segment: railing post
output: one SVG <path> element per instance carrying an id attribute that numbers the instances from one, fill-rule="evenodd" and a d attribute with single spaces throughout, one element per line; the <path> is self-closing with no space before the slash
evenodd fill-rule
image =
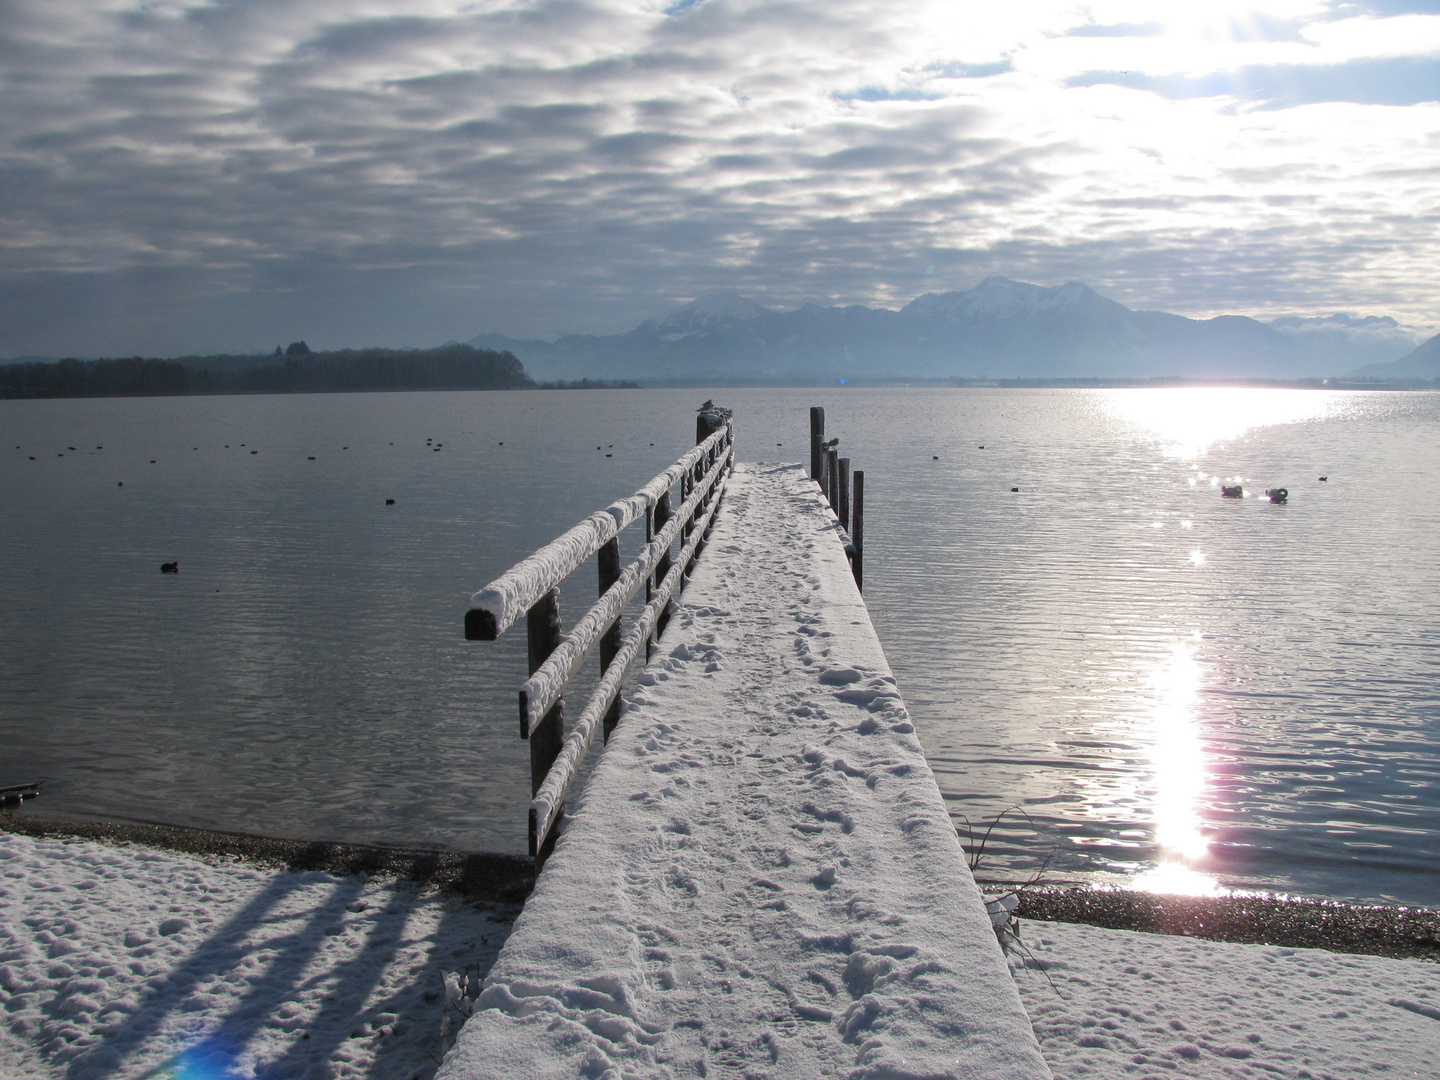
<path id="1" fill-rule="evenodd" d="M 599 595 L 603 596 L 618 580 L 621 574 L 621 562 L 618 536 L 603 544 L 597 554 Z M 607 670 L 620 648 L 622 637 L 622 616 L 618 613 L 615 620 L 600 638 L 599 645 L 600 666 L 602 673 Z M 621 702 L 618 696 L 605 715 L 603 723 L 603 736 L 606 743 L 618 722 Z"/>
<path id="2" fill-rule="evenodd" d="M 864 470 L 856 470 L 853 475 L 853 497 L 851 537 L 855 552 L 852 562 L 852 569 L 858 591 L 863 592 L 864 515 Z"/>
<path id="3" fill-rule="evenodd" d="M 702 411 L 697 415 L 696 430 L 696 445 L 700 445 L 722 427 L 725 421 L 722 415 L 716 412 Z M 692 484 L 702 482 L 709 469 L 713 464 L 719 451 L 718 447 L 714 447 L 694 466 Z M 695 526 L 695 522 L 708 508 L 714 493 L 714 488 L 707 491 L 686 524 L 684 534 L 687 539 Z M 704 545 L 703 539 L 696 545 L 694 553 L 685 571 L 687 576 L 693 571 L 695 564 Z"/>
<path id="4" fill-rule="evenodd" d="M 656 533 L 660 532 L 673 516 L 670 501 L 670 492 L 667 490 L 660 495 L 656 502 L 652 516 L 653 528 Z M 667 549 L 657 561 L 653 581 L 655 588 L 662 584 L 672 565 L 671 551 Z M 668 622 L 669 614 L 669 604 L 657 616 L 652 642 L 658 642 Z"/>
<path id="5" fill-rule="evenodd" d="M 824 461 L 825 418 L 823 407 L 810 407 L 810 432 L 811 478 L 825 488 L 823 479 Z"/>
<path id="6" fill-rule="evenodd" d="M 839 473 L 838 488 L 838 501 L 839 505 L 837 513 L 841 526 L 848 534 L 850 527 L 850 506 L 851 462 L 849 458 L 838 458 Z"/>
<path id="7" fill-rule="evenodd" d="M 686 517 L 680 533 L 680 542 L 682 549 L 687 544 L 694 529 L 702 504 L 697 504 L 694 511 Z M 688 478 L 686 500 L 694 492 L 698 484 L 692 473 Z M 683 573 L 687 578 L 692 571 L 694 566 L 694 558 L 692 557 L 685 567 Z"/>
<path id="8" fill-rule="evenodd" d="M 693 470 L 687 470 L 680 478 L 680 501 L 682 505 L 688 500 L 694 489 L 694 483 Z M 679 534 L 677 538 L 682 547 L 688 541 L 692 527 L 693 515 L 682 522 Z M 688 574 L 689 570 L 688 565 L 684 572 Z M 656 579 L 658 584 L 662 579 Z"/>
<path id="9" fill-rule="evenodd" d="M 561 637 L 561 621 L 559 605 L 559 589 L 551 588 L 527 613 L 527 636 L 529 671 L 534 674 L 558 644 Z M 558 700 L 529 736 L 531 756 L 532 796 L 538 792 L 559 753 L 563 738 L 563 701 Z M 532 855 L 539 861 L 546 857 L 548 845 L 542 844 L 532 829 L 530 838 Z"/>
<path id="10" fill-rule="evenodd" d="M 722 415 L 716 412 L 704 411 L 697 414 L 696 435 L 696 445 L 700 444 L 722 426 L 724 422 Z"/>
<path id="11" fill-rule="evenodd" d="M 838 494 L 838 451 L 832 448 L 826 451 L 826 473 L 827 477 L 826 492 L 831 509 L 838 512 L 839 499 Z"/>
<path id="12" fill-rule="evenodd" d="M 652 542 L 657 531 L 655 520 L 655 507 L 651 506 L 645 513 L 646 541 L 647 546 Z M 647 605 L 652 601 L 654 588 L 654 577 L 647 574 L 645 582 L 645 600 Z M 651 647 L 653 640 L 653 634 L 646 641 L 645 656 L 647 663 L 651 656 Z"/>
<path id="13" fill-rule="evenodd" d="M 687 535 L 700 525 L 699 524 L 708 508 L 714 493 L 713 485 L 703 495 L 697 504 L 687 529 Z M 684 572 L 687 579 L 692 575 L 701 553 L 705 546 L 703 534 L 697 542 Z"/>

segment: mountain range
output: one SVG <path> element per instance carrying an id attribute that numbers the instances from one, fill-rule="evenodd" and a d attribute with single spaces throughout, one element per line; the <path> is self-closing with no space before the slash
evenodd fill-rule
<path id="1" fill-rule="evenodd" d="M 1133 310 L 1076 281 L 1050 288 L 991 276 L 970 290 L 924 294 L 897 310 L 860 306 L 825 307 L 809 304 L 791 311 L 776 310 L 734 294 L 708 295 L 618 335 L 564 335 L 548 342 L 481 333 L 468 344 L 514 353 L 534 379 L 638 379 L 650 382 L 879 380 L 912 378 L 1035 379 L 1164 377 L 1297 379 L 1361 373 L 1381 378 L 1432 378 L 1440 375 L 1440 363 L 1412 362 L 1409 354 L 1438 346 L 1435 338 L 1416 351 L 1417 334 L 1388 317 L 1336 315 L 1319 318 L 1282 317 L 1266 324 L 1240 315 L 1198 320 L 1166 312 Z"/>
<path id="2" fill-rule="evenodd" d="M 1393 362 L 1370 365 L 1360 370 L 1359 374 L 1363 376 L 1391 379 L 1440 379 L 1440 333 L 1424 342 L 1408 354 Z"/>

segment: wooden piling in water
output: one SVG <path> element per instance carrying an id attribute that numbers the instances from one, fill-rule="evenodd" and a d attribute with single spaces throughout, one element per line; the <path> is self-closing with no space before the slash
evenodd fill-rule
<path id="1" fill-rule="evenodd" d="M 811 460 L 811 475 L 834 513 L 843 535 L 848 537 L 847 547 L 857 588 L 863 588 L 863 558 L 864 472 L 853 469 L 849 457 L 841 458 L 837 449 L 838 439 L 825 440 L 824 407 L 812 406 L 810 410 Z"/>
<path id="2" fill-rule="evenodd" d="M 852 560 L 852 569 L 857 588 L 863 593 L 864 514 L 864 470 L 856 470 L 853 475 L 852 527 L 850 533 L 855 550 Z"/>
<path id="3" fill-rule="evenodd" d="M 811 462 L 811 478 L 825 488 L 823 480 L 824 470 L 824 458 L 825 420 L 823 407 L 810 407 L 810 440 Z"/>

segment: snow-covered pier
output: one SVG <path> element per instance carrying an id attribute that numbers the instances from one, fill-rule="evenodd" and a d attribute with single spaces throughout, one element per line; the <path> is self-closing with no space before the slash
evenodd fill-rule
<path id="1" fill-rule="evenodd" d="M 802 466 L 751 464 L 734 467 L 715 498 L 703 493 L 685 505 L 696 529 L 673 569 L 684 566 L 709 518 L 709 536 L 634 692 L 439 1077 L 448 1080 L 500 1077 L 964 1077 L 1002 1080 L 1050 1076 L 847 561 L 837 518 Z M 723 470 L 729 444 L 723 436 L 698 459 Z M 605 708 L 591 703 L 578 727 L 594 723 Z M 626 637 L 627 646 L 650 631 L 641 619 Z M 548 690 L 535 699 L 538 716 L 554 701 Z"/>

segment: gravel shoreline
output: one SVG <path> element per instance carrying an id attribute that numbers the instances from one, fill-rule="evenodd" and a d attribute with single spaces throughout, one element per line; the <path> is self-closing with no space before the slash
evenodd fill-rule
<path id="1" fill-rule="evenodd" d="M 29 813 L 0 812 L 0 830 L 33 837 L 76 838 L 114 844 L 130 843 L 210 859 L 238 859 L 260 867 L 298 871 L 321 871 L 338 876 L 363 876 L 397 878 L 456 893 L 468 899 L 513 904 L 522 903 L 532 889 L 536 875 L 533 860 L 520 856 L 387 847 L 322 841 L 298 841 L 175 826 L 69 819 Z"/>
<path id="2" fill-rule="evenodd" d="M 1031 887 L 1020 891 L 1019 917 L 1034 920 L 1086 924 L 1099 927 L 1198 938 L 1217 941 L 1327 950 L 1333 952 L 1440 961 L 1440 911 L 1420 908 L 1370 906 L 1262 895 L 1218 897 L 1195 897 L 1112 890 Z"/>
<path id="3" fill-rule="evenodd" d="M 1194 897 L 1089 888 L 1036 886 L 1022 889 L 1017 914 L 1021 918 L 1230 942 L 1328 950 L 1333 952 L 1440 961 L 1440 911 L 1425 908 L 1373 906 L 1271 896 Z M 0 812 L 0 830 L 36 837 L 71 837 L 117 844 L 130 843 L 207 858 L 237 858 L 258 866 L 304 871 L 322 871 L 341 876 L 382 876 L 414 881 L 477 900 L 522 904 L 536 881 L 533 861 L 523 856 L 396 848 L 333 842 L 289 840 L 174 826 L 69 819 L 29 813 Z"/>

